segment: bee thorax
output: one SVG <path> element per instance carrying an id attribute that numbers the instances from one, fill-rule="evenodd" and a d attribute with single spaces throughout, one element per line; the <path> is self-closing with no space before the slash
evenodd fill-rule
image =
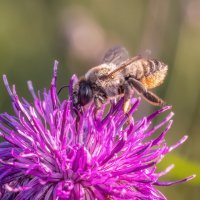
<path id="1" fill-rule="evenodd" d="M 144 63 L 140 60 L 138 61 L 137 61 L 131 64 L 125 68 L 124 72 L 123 72 L 125 77 L 131 77 L 135 78 L 139 80 L 140 79 L 144 76 L 144 67 L 145 63 Z"/>

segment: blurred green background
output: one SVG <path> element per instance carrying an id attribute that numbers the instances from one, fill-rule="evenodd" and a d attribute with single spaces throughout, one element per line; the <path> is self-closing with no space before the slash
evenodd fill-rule
<path id="1" fill-rule="evenodd" d="M 199 176 L 192 182 L 161 189 L 168 198 L 175 200 L 199 199 L 200 192 L 200 105 L 200 17 L 200 0 L 194 0 L 98 0 L 67 1 L 61 0 L 56 1 L 50 0 L 24 0 L 18 1 L 0 0 L 0 75 L 7 74 L 10 83 L 16 84 L 19 95 L 31 99 L 26 86 L 26 80 L 32 80 L 35 88 L 40 89 L 48 87 L 52 74 L 53 59 L 59 60 L 59 86 L 66 84 L 72 74 L 81 75 L 93 66 L 101 62 L 101 58 L 106 50 L 114 45 L 119 44 L 123 45 L 130 51 L 130 55 L 136 55 L 148 49 L 152 51 L 152 56 L 160 59 L 169 65 L 169 74 L 164 84 L 154 91 L 173 106 L 175 114 L 173 126 L 167 137 L 168 143 L 173 144 L 185 134 L 189 135 L 189 140 L 163 161 L 160 165 L 161 170 L 170 163 L 175 163 L 177 167 L 163 180 L 176 180 L 195 173 Z M 0 112 L 6 111 L 11 112 L 10 100 L 1 80 L 0 82 Z M 143 101 L 142 113 L 149 113 L 156 108 Z M 63 97 L 68 92 L 63 92 Z"/>

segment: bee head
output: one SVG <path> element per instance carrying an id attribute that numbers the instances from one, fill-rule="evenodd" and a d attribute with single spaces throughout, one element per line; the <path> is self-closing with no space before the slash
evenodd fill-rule
<path id="1" fill-rule="evenodd" d="M 87 104 L 92 100 L 93 96 L 93 92 L 91 86 L 89 82 L 85 80 L 81 80 L 79 83 L 78 96 L 78 104 L 81 106 L 83 106 Z"/>

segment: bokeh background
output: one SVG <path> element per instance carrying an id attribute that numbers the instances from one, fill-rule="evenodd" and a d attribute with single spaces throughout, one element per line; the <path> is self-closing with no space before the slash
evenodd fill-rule
<path id="1" fill-rule="evenodd" d="M 31 79 L 38 90 L 49 86 L 54 58 L 59 61 L 59 86 L 67 84 L 72 74 L 82 75 L 90 68 L 100 63 L 104 53 L 107 49 L 117 44 L 124 45 L 129 51 L 132 56 L 148 50 L 152 51 L 151 56 L 160 59 L 169 65 L 169 74 L 164 84 L 154 91 L 173 106 L 175 114 L 173 126 L 167 137 L 169 144 L 173 144 L 185 134 L 189 134 L 189 140 L 161 163 L 159 168 L 162 169 L 171 163 L 175 163 L 177 167 L 163 180 L 176 180 L 195 173 L 200 176 L 200 62 L 200 0 L 194 0 L 100 0 L 84 0 L 80 1 L 70 0 L 66 1 L 62 0 L 55 1 L 51 0 L 34 0 L 30 1 L 24 0 L 18 1 L 0 0 L 0 76 L 6 73 L 10 82 L 16 84 L 18 93 L 22 96 L 31 99 L 26 86 L 26 81 Z M 194 180 L 184 184 L 161 189 L 168 198 L 178 200 L 199 199 L 200 193 L 200 177 Z M 5 89 L 2 81 L 0 81 L 0 112 L 11 112 L 10 100 Z M 149 113 L 156 108 L 143 101 L 142 113 Z M 67 93 L 66 91 L 61 94 L 63 99 Z"/>

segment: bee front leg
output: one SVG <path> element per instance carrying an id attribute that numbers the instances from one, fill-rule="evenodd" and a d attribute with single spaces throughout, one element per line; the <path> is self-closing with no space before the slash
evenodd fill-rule
<path id="1" fill-rule="evenodd" d="M 102 104 L 99 98 L 96 96 L 94 99 L 95 107 L 96 111 L 99 110 Z"/>
<path id="2" fill-rule="evenodd" d="M 106 98 L 104 96 L 100 95 L 96 95 L 94 98 L 95 108 L 95 116 L 97 116 L 99 108 L 100 109 L 102 105 L 103 104 L 106 102 Z"/>
<path id="3" fill-rule="evenodd" d="M 128 81 L 129 84 L 140 94 L 150 103 L 156 106 L 161 106 L 165 105 L 165 103 L 162 99 L 152 92 L 148 91 L 141 82 L 133 78 L 129 78 Z"/>

